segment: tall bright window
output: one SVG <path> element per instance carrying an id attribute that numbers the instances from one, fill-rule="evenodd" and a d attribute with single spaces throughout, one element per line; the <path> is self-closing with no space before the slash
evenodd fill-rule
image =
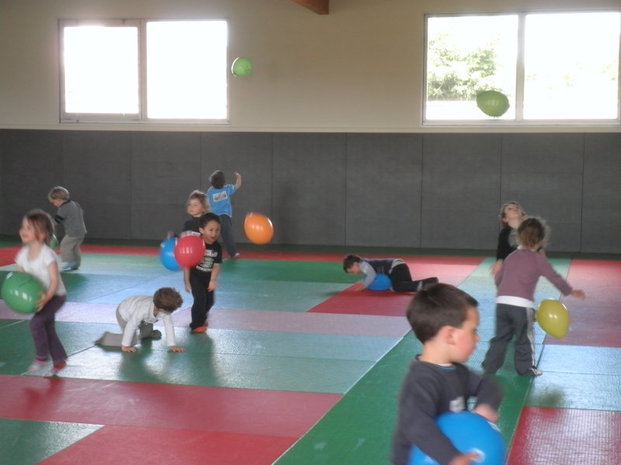
<path id="1" fill-rule="evenodd" d="M 603 121 L 619 123 L 619 51 L 621 13 L 607 12 L 528 13 L 497 15 L 428 16 L 426 25 L 425 98 L 424 119 L 426 123 L 454 121 L 496 121 L 521 124 Z M 488 112 L 478 99 L 490 91 L 506 99 L 509 108 L 501 114 Z"/>
<path id="2" fill-rule="evenodd" d="M 227 119 L 227 57 L 228 27 L 226 22 L 218 20 L 162 21 L 123 20 L 102 22 L 97 24 L 72 21 L 60 21 L 62 59 L 61 120 L 66 122 L 131 121 L 163 120 L 168 121 L 209 121 L 220 122 Z"/>

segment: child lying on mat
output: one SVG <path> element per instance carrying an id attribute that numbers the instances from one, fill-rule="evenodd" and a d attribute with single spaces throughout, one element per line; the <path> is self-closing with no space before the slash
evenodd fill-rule
<path id="1" fill-rule="evenodd" d="M 347 255 L 343 261 L 343 268 L 345 272 L 353 274 L 364 274 L 366 275 L 362 283 L 364 289 L 368 288 L 374 281 L 379 273 L 386 275 L 390 278 L 392 289 L 396 292 L 416 292 L 421 290 L 430 285 L 438 282 L 437 277 L 432 277 L 414 281 L 411 276 L 410 270 L 405 261 L 399 258 L 382 258 L 374 259 L 362 258 L 357 255 Z"/>
<path id="2" fill-rule="evenodd" d="M 183 299 L 176 289 L 165 287 L 157 290 L 153 296 L 133 296 L 122 301 L 118 306 L 116 312 L 117 320 L 123 332 L 121 340 L 119 345 L 119 335 L 107 333 L 95 343 L 100 345 L 113 346 L 120 346 L 123 352 L 133 352 L 137 350 L 134 346 L 137 340 L 135 331 L 139 329 L 139 339 L 159 339 L 163 336 L 160 331 L 153 329 L 153 324 L 160 320 L 164 322 L 167 346 L 172 352 L 185 352 L 186 349 L 176 346 L 174 328 L 171 314 L 182 305 Z"/>

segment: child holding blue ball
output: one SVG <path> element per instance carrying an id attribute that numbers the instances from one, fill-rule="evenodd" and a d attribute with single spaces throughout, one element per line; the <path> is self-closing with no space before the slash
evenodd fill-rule
<path id="1" fill-rule="evenodd" d="M 435 420 L 444 413 L 467 411 L 469 398 L 476 397 L 475 413 L 492 422 L 496 422 L 498 418 L 497 412 L 502 396 L 500 389 L 493 381 L 476 374 L 464 365 L 476 348 L 479 338 L 477 331 L 479 321 L 478 302 L 470 295 L 451 285 L 441 283 L 432 285 L 416 294 L 407 310 L 407 318 L 416 336 L 423 345 L 422 353 L 411 363 L 409 371 L 403 383 L 399 403 L 398 419 L 394 435 L 392 463 L 396 465 L 408 465 L 414 446 L 442 465 L 469 465 L 479 459 L 478 454 L 462 454 L 441 430 Z"/>
<path id="2" fill-rule="evenodd" d="M 427 278 L 422 280 L 412 280 L 410 270 L 405 261 L 399 258 L 381 258 L 375 259 L 363 258 L 357 255 L 349 255 L 345 257 L 343 261 L 343 268 L 346 273 L 355 274 L 364 274 L 365 278 L 362 282 L 362 289 L 370 288 L 379 274 L 389 276 L 392 288 L 396 292 L 416 292 L 430 285 L 439 282 L 436 277 Z"/>

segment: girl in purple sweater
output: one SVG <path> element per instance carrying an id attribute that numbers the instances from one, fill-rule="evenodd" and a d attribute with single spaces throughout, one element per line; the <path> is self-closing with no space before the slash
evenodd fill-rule
<path id="1" fill-rule="evenodd" d="M 584 299 L 586 294 L 581 290 L 574 290 L 570 284 L 556 272 L 545 256 L 538 251 L 547 243 L 549 229 L 543 220 L 534 217 L 525 219 L 520 225 L 517 232 L 520 247 L 505 259 L 501 268 L 495 276 L 497 288 L 496 309 L 496 335 L 492 340 L 482 365 L 486 374 L 492 374 L 502 367 L 509 342 L 515 335 L 515 368 L 518 374 L 526 376 L 538 376 L 543 373 L 536 368 L 536 362 L 534 356 L 534 293 L 539 277 L 544 276 L 565 296 L 569 295 Z"/>

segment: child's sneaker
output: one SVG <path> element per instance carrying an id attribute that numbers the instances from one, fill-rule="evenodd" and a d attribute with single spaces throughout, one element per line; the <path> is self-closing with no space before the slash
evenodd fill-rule
<path id="1" fill-rule="evenodd" d="M 27 370 L 28 373 L 36 373 L 42 370 L 46 367 L 48 363 L 47 361 L 35 360 L 29 367 Z"/>
<path id="2" fill-rule="evenodd" d="M 196 334 L 205 333 L 207 330 L 207 326 L 205 325 L 206 326 L 202 326 L 192 329 L 191 328 L 191 333 Z"/>
<path id="3" fill-rule="evenodd" d="M 52 377 L 57 376 L 59 372 L 67 366 L 67 365 L 66 361 L 62 361 L 60 362 L 54 363 L 50 370 L 43 376 L 48 377 Z"/>
<path id="4" fill-rule="evenodd" d="M 162 334 L 161 331 L 157 330 L 152 330 L 149 334 L 143 335 L 140 336 L 140 339 L 149 339 L 158 340 L 162 338 Z"/>
<path id="5" fill-rule="evenodd" d="M 430 286 L 439 282 L 438 278 L 436 277 L 430 277 L 419 281 L 418 290 L 417 288 L 418 291 L 423 290 Z"/>

